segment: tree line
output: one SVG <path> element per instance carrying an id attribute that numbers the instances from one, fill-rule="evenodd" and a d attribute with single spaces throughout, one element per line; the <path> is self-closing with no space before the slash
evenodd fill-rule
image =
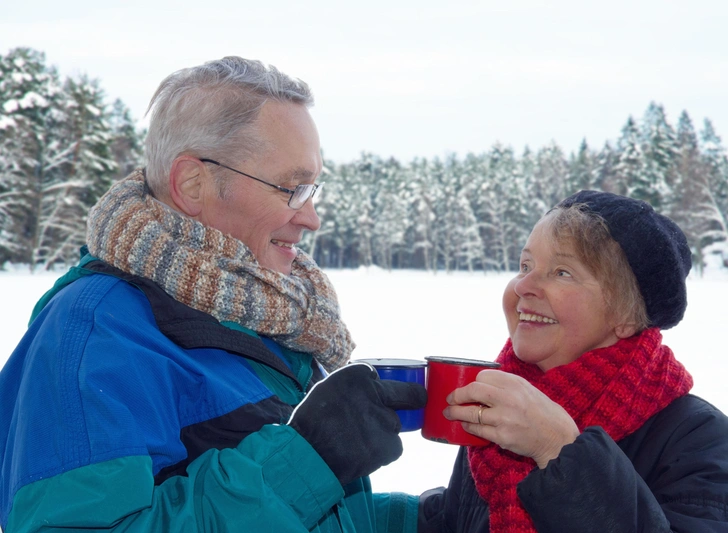
<path id="1" fill-rule="evenodd" d="M 589 147 L 585 139 L 577 150 L 567 155 L 555 142 L 536 151 L 527 148 L 519 155 L 510 147 L 497 144 L 484 153 L 415 160 L 405 166 L 395 159 L 384 160 L 372 154 L 364 154 L 356 161 L 344 164 L 326 163 L 324 192 L 317 208 L 322 218 L 322 228 L 305 239 L 317 262 L 327 269 L 375 265 L 388 269 L 405 268 L 436 270 L 476 270 L 517 271 L 520 252 L 534 223 L 551 207 L 566 196 L 587 188 L 617 193 L 647 201 L 660 212 L 673 218 L 685 232 L 694 255 L 694 265 L 701 268 L 705 253 L 718 247 L 728 261 L 728 162 L 722 142 L 707 118 L 697 132 L 688 113 L 682 111 L 675 129 L 668 121 L 663 107 L 653 101 L 639 121 L 629 116 L 615 145 L 608 142 L 598 151 Z"/>
<path id="2" fill-rule="evenodd" d="M 144 132 L 138 130 L 127 107 L 118 99 L 109 106 L 98 80 L 82 75 L 62 79 L 55 68 L 47 65 L 44 53 L 28 48 L 16 48 L 0 58 L 0 265 L 8 262 L 29 264 L 31 268 L 44 267 L 49 268 L 58 263 L 76 263 L 78 250 L 85 240 L 86 217 L 89 209 L 114 181 L 120 179 L 140 163 L 142 156 L 142 141 Z"/>
<path id="3" fill-rule="evenodd" d="M 668 122 L 664 108 L 653 101 L 639 120 L 629 116 L 617 141 L 594 150 L 584 139 L 579 149 L 568 154 L 554 143 L 534 151 L 527 147 L 519 155 L 510 147 L 498 143 L 483 153 L 414 159 L 408 163 L 363 152 L 355 162 L 339 163 L 324 159 L 323 194 L 316 207 L 323 221 L 320 231 L 306 235 L 302 244 L 323 268 L 352 268 L 375 265 L 387 269 L 400 269 L 509 271 L 517 269 L 520 251 L 533 224 L 556 202 L 581 189 L 605 190 L 645 200 L 678 222 L 688 236 L 696 267 L 702 265 L 704 253 L 722 247 L 728 258 L 728 160 L 723 143 L 708 118 L 697 130 L 686 110 L 682 112 L 675 127 Z M 20 47 L 0 57 L 0 262 L 24 263 L 36 268 L 75 262 L 84 239 L 87 211 L 111 184 L 142 163 L 143 132 L 135 126 L 128 109 L 119 99 L 109 106 L 98 81 L 83 76 L 61 80 L 53 67 L 46 66 L 44 53 Z"/>

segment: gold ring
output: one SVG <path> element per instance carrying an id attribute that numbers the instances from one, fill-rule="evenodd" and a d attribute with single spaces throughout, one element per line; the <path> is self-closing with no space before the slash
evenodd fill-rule
<path id="1" fill-rule="evenodd" d="M 481 417 L 483 409 L 487 407 L 485 405 L 481 405 L 478 411 L 478 422 L 481 426 L 482 425 L 482 421 Z"/>

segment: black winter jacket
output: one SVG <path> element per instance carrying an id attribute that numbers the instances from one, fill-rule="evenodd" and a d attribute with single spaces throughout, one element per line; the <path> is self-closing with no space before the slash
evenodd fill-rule
<path id="1" fill-rule="evenodd" d="M 672 531 L 681 533 L 728 532 L 728 418 L 714 406 L 692 394 L 676 400 L 651 418 L 636 432 L 616 443 L 599 427 L 588 427 L 574 443 L 564 447 L 559 457 L 549 462 L 545 469 L 534 469 L 517 487 L 518 495 L 539 533 L 582 533 L 594 531 L 614 533 L 643 532 L 655 533 Z M 466 448 L 461 448 L 456 461 L 449 487 L 430 490 L 421 496 L 418 532 L 422 533 L 489 532 L 489 514 L 487 505 L 477 493 L 468 465 Z"/>

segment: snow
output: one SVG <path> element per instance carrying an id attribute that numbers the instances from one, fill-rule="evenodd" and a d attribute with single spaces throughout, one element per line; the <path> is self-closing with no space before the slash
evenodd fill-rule
<path id="1" fill-rule="evenodd" d="M 23 97 L 19 103 L 21 108 L 26 109 L 33 107 L 46 107 L 50 104 L 44 97 L 34 92 L 30 91 L 25 93 Z"/>
<path id="2" fill-rule="evenodd" d="M 0 130 L 2 130 L 15 127 L 17 124 L 13 118 L 5 116 L 0 116 Z"/>
<path id="3" fill-rule="evenodd" d="M 434 274 L 422 271 L 387 271 L 377 268 L 362 268 L 355 270 L 327 270 L 338 293 L 343 316 L 357 345 L 353 358 L 386 357 L 422 359 L 430 354 L 493 360 L 506 340 L 506 326 L 501 310 L 501 293 L 511 275 L 472 273 Z M 695 378 L 694 392 L 728 413 L 728 393 L 724 376 L 728 375 L 728 344 L 722 334 L 725 320 L 722 302 L 728 300 L 728 270 L 712 264 L 701 279 L 691 277 L 688 281 L 689 305 L 683 322 L 673 329 L 664 332 L 665 343 L 670 346 Z M 454 446 L 425 441 L 417 431 L 402 434 L 404 454 L 398 461 L 382 468 L 371 476 L 374 489 L 381 492 L 400 491 L 417 494 L 430 488 L 447 484 L 457 450 Z M 54 282 L 59 273 L 29 274 L 26 266 L 19 266 L 0 273 L 0 291 L 6 304 L 0 308 L 0 365 L 4 363 L 25 330 L 30 313 L 36 301 Z"/>
<path id="4" fill-rule="evenodd" d="M 12 72 L 11 77 L 12 81 L 19 85 L 20 84 L 24 82 L 30 81 L 32 80 L 32 76 L 28 73 L 24 72 Z"/>
<path id="5" fill-rule="evenodd" d="M 5 113 L 10 114 L 16 111 L 20 106 L 18 101 L 14 99 L 8 99 L 3 105 L 3 109 Z"/>
<path id="6" fill-rule="evenodd" d="M 702 144 L 702 149 L 704 152 L 715 151 L 721 151 L 722 147 L 717 143 L 714 141 L 707 141 Z"/>
<path id="7" fill-rule="evenodd" d="M 33 107 L 44 107 L 48 106 L 48 101 L 42 96 L 34 92 L 30 91 L 25 93 L 20 100 L 14 99 L 9 99 L 3 103 L 3 109 L 6 113 L 10 114 L 15 112 L 19 109 L 27 109 Z"/>
<path id="8" fill-rule="evenodd" d="M 95 106 L 87 103 L 85 107 L 88 112 L 92 114 L 93 116 L 98 117 L 101 115 L 101 110 L 99 110 L 99 108 Z"/>

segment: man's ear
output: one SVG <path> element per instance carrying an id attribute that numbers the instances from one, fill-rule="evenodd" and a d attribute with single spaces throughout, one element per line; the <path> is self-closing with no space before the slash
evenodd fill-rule
<path id="1" fill-rule="evenodd" d="M 190 156 L 184 155 L 176 158 L 172 164 L 169 176 L 169 191 L 173 206 L 179 211 L 192 218 L 197 217 L 202 210 L 204 199 L 204 182 L 207 177 L 207 170 L 200 160 Z"/>

